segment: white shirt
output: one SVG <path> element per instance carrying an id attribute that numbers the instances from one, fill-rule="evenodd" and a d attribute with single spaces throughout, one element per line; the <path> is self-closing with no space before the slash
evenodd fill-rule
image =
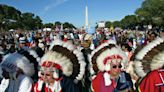
<path id="1" fill-rule="evenodd" d="M 3 85 L 5 84 L 1 85 L 0 86 L 0 92 L 31 92 L 32 86 L 33 81 L 32 80 L 31 78 L 25 75 L 21 74 L 21 76 L 20 74 L 16 80 L 8 80 L 9 82 L 10 83 L 6 83 L 9 84 L 5 86 Z M 5 82 L 5 83 L 8 81 L 4 80 Z M 2 86 L 4 87 L 2 88 L 1 86 Z"/>
<path id="2" fill-rule="evenodd" d="M 16 81 L 15 82 L 14 92 L 31 92 L 33 82 L 31 78 L 25 75 L 19 75 Z"/>

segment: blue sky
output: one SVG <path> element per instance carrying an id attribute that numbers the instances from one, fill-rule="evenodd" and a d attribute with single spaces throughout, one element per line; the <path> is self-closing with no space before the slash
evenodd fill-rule
<path id="1" fill-rule="evenodd" d="M 30 12 L 35 14 L 36 15 L 40 16 L 40 17 L 43 21 L 43 23 L 49 23 L 49 22 L 53 23 L 57 21 L 59 21 L 63 23 L 65 22 L 69 22 L 78 27 L 84 26 L 85 22 L 85 6 L 88 5 L 88 9 L 89 15 L 88 13 L 89 19 L 89 23 L 90 25 L 94 25 L 99 21 L 113 21 L 120 20 L 125 17 L 123 16 L 134 14 L 135 10 L 140 7 L 141 7 L 141 5 L 144 0 L 0 0 L 0 4 L 4 4 L 15 7 L 17 9 L 24 13 L 25 12 Z"/>

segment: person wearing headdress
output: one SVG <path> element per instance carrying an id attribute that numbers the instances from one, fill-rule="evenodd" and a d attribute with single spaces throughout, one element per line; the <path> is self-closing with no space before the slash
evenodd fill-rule
<path id="1" fill-rule="evenodd" d="M 43 48 L 40 47 L 44 47 L 43 41 L 41 40 L 42 41 L 38 41 L 41 39 L 35 38 L 34 41 L 33 46 L 30 48 L 35 51 L 36 51 L 36 52 L 40 58 L 41 57 L 43 56 L 45 52 Z M 40 45 L 42 46 L 39 46 Z"/>
<path id="2" fill-rule="evenodd" d="M 86 33 L 82 36 L 82 41 L 81 41 L 81 44 L 84 49 L 94 49 L 94 45 L 92 44 L 93 36 L 92 34 L 88 34 L 88 33 Z M 88 52 L 91 53 L 91 51 Z M 93 46 L 92 45 L 93 45 Z M 92 47 L 91 47 L 92 46 Z"/>
<path id="3" fill-rule="evenodd" d="M 44 52 L 45 50 L 45 45 L 43 41 L 43 39 L 39 39 L 38 42 L 39 40 L 38 47 L 41 48 Z"/>
<path id="4" fill-rule="evenodd" d="M 41 58 L 43 53 L 41 52 L 43 51 L 37 51 L 37 49 L 27 48 L 23 48 L 17 51 L 17 52 L 22 55 L 29 59 L 30 63 L 34 65 L 34 71 L 35 71 L 33 75 L 31 77 L 34 83 L 37 82 L 38 78 L 38 64 L 40 60 L 40 58 Z"/>
<path id="5" fill-rule="evenodd" d="M 22 36 L 23 37 L 19 37 L 19 49 L 18 47 L 19 50 L 23 48 L 27 49 L 28 48 L 29 48 L 26 43 L 27 43 L 27 41 L 26 37 Z"/>
<path id="6" fill-rule="evenodd" d="M 93 92 L 128 92 L 133 92 L 133 84 L 130 75 L 124 71 L 124 68 L 128 62 L 128 60 L 126 54 L 122 51 L 120 47 L 117 46 L 115 41 L 110 40 L 102 44 L 98 47 L 92 52 L 90 57 L 91 67 L 92 80 L 92 88 Z"/>
<path id="7" fill-rule="evenodd" d="M 134 66 L 136 74 L 140 77 L 140 78 L 136 84 L 137 86 L 137 91 L 140 92 L 164 92 L 164 47 L 164 37 L 157 37 L 157 38 L 149 43 L 136 54 L 135 59 Z"/>
<path id="8" fill-rule="evenodd" d="M 34 87 L 33 92 L 81 92 L 81 85 L 82 87 L 81 81 L 85 72 L 85 65 L 83 54 L 70 43 L 59 40 L 55 40 L 51 45 L 49 51 L 45 53 L 43 57 L 42 57 L 39 65 L 40 65 L 39 79 L 37 83 L 36 83 Z"/>
<path id="9" fill-rule="evenodd" d="M 87 34 L 84 34 L 82 38 L 83 38 L 82 41 L 81 46 L 82 44 L 82 48 L 81 51 L 83 54 L 85 59 L 86 65 L 85 73 L 84 78 L 83 85 L 84 83 L 83 87 L 83 91 L 88 92 L 92 91 L 91 90 L 90 88 L 91 84 L 90 75 L 89 69 L 89 65 L 90 63 L 89 62 L 88 55 L 90 55 L 92 51 L 90 47 L 92 43 L 93 35 L 89 34 L 85 33 Z"/>
<path id="10" fill-rule="evenodd" d="M 3 78 L 0 85 L 0 92 L 31 92 L 32 88 L 33 81 L 31 77 L 35 73 L 34 64 L 32 62 L 37 59 L 37 55 L 36 54 L 34 55 L 33 51 L 31 51 L 24 53 L 24 51 L 19 51 L 17 52 L 8 54 L 4 56 L 2 61 L 0 65 L 1 73 L 3 77 Z"/>

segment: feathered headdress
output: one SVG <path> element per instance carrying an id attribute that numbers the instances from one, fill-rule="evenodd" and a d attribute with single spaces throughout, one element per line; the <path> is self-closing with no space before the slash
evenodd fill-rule
<path id="1" fill-rule="evenodd" d="M 68 42 L 64 42 L 60 40 L 55 40 L 50 46 L 50 51 L 47 52 L 42 58 L 40 63 L 41 69 L 48 69 L 54 71 L 55 69 L 60 70 L 61 70 L 64 75 L 73 79 L 80 80 L 82 79 L 85 72 L 85 67 L 86 63 L 84 62 L 84 58 L 82 53 L 77 49 L 76 50 L 75 46 Z"/>
<path id="2" fill-rule="evenodd" d="M 92 40 L 93 36 L 94 35 L 88 34 L 87 33 L 83 35 L 83 41 L 90 40 Z"/>
<path id="3" fill-rule="evenodd" d="M 110 66 L 106 67 L 105 64 L 106 64 L 108 60 L 117 61 L 121 62 L 122 66 L 125 66 L 126 65 L 128 60 L 127 61 L 127 57 L 126 54 L 122 51 L 120 47 L 117 46 L 115 41 L 111 40 L 110 40 L 107 42 L 102 44 L 98 47 L 91 53 L 90 60 L 92 68 L 91 69 L 91 73 L 93 74 L 98 72 L 100 71 L 104 72 L 102 71 L 108 71 L 110 70 Z"/>
<path id="4" fill-rule="evenodd" d="M 163 67 L 164 65 L 164 37 L 157 37 L 156 39 L 149 43 L 136 54 L 135 59 L 134 65 L 135 71 L 136 72 L 138 76 L 143 77 L 149 72 Z"/>
<path id="5" fill-rule="evenodd" d="M 23 50 L 20 50 L 17 52 L 5 55 L 1 63 L 1 67 L 8 71 L 10 74 L 11 72 L 11 74 L 16 72 L 17 68 L 20 68 L 23 72 L 24 74 L 28 76 L 32 76 L 33 75 L 35 71 L 34 67 L 34 63 L 32 62 L 36 62 L 40 60 L 40 59 L 36 53 L 35 51 L 31 50 L 32 49 L 27 50 L 21 49 Z"/>

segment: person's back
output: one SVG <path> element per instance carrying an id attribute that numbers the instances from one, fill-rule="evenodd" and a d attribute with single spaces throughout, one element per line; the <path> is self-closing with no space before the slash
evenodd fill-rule
<path id="1" fill-rule="evenodd" d="M 163 88 L 164 82 L 163 78 L 164 80 L 164 69 L 158 69 L 160 70 L 156 70 L 152 71 L 145 76 L 142 80 L 140 84 L 139 82 L 139 85 L 137 89 L 141 91 L 142 92 L 164 92 L 164 86 Z"/>
<path id="2" fill-rule="evenodd" d="M 63 76 L 63 79 L 61 81 L 62 92 L 83 92 L 82 89 L 83 91 L 82 86 L 82 85 L 81 81 L 78 81 L 78 83 L 76 83 L 72 80 L 74 79 L 71 79 L 65 76 Z M 85 92 L 87 92 L 86 90 Z"/>
<path id="3" fill-rule="evenodd" d="M 33 80 L 29 77 L 23 74 L 20 74 L 17 79 L 13 82 L 14 84 L 13 88 L 15 89 L 12 89 L 11 92 L 31 92 L 32 88 Z M 14 90 L 15 91 L 13 91 L 13 90 Z M 10 91 L 9 91 L 9 92 L 10 92 Z"/>

